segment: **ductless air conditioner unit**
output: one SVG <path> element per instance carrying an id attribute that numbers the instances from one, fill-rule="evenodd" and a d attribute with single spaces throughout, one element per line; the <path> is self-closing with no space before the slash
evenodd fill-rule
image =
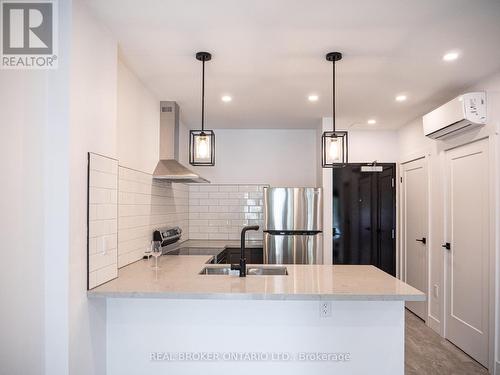
<path id="1" fill-rule="evenodd" d="M 469 130 L 486 124 L 486 96 L 485 92 L 474 92 L 464 94 L 450 101 L 442 106 L 423 116 L 423 124 L 424 134 L 430 138 L 440 140 L 457 134 L 466 130 Z"/>

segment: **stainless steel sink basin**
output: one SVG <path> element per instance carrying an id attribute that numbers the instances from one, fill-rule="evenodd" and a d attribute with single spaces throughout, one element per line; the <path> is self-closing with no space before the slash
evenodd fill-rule
<path id="1" fill-rule="evenodd" d="M 281 276 L 288 275 L 287 268 L 283 266 L 247 266 L 247 276 L 259 276 L 272 275 Z M 203 268 L 199 274 L 202 275 L 228 275 L 233 273 L 238 274 L 238 271 L 230 271 L 230 266 L 219 267 L 215 266 L 208 266 Z"/>
<path id="2" fill-rule="evenodd" d="M 204 268 L 203 268 L 199 274 L 202 275 L 229 275 L 230 273 L 230 268 L 229 266 L 225 267 L 220 267 L 208 266 Z"/>
<path id="3" fill-rule="evenodd" d="M 283 266 L 248 266 L 247 269 L 247 275 L 288 275 L 287 268 Z"/>

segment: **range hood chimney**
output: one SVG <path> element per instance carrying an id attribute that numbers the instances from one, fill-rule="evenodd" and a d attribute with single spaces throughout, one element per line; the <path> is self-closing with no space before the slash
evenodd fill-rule
<path id="1" fill-rule="evenodd" d="M 153 173 L 153 178 L 175 182 L 192 183 L 208 183 L 209 181 L 203 178 L 183 165 L 179 161 L 179 105 L 174 101 L 160 101 L 160 150 L 159 161 Z"/>

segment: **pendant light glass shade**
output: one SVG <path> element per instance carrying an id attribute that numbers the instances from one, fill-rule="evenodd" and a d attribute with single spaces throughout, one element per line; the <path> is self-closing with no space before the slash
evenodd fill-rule
<path id="1" fill-rule="evenodd" d="M 348 155 L 347 156 L 348 148 L 347 146 L 348 142 L 348 135 L 346 131 L 325 131 L 322 136 L 322 166 L 326 168 L 329 167 L 340 167 L 347 163 Z"/>
<path id="2" fill-rule="evenodd" d="M 190 158 L 189 162 L 191 165 L 204 166 L 215 166 L 215 133 L 211 130 L 190 130 L 190 141 L 189 154 Z"/>
<path id="3" fill-rule="evenodd" d="M 207 52 L 198 52 L 196 55 L 196 59 L 202 62 L 202 90 L 201 123 L 201 130 L 190 130 L 189 157 L 189 164 L 196 166 L 215 166 L 215 134 L 213 130 L 208 130 L 204 128 L 204 104 L 205 82 L 205 62 L 211 60 L 211 54 Z"/>
<path id="4" fill-rule="evenodd" d="M 340 60 L 342 58 L 342 54 L 338 52 L 331 52 L 326 55 L 326 60 L 332 62 L 333 67 L 332 94 L 332 117 L 333 127 L 332 131 L 325 131 L 322 135 L 321 149 L 322 153 L 322 168 L 336 168 L 345 166 L 348 161 L 348 135 L 347 131 L 337 131 L 335 127 L 335 69 L 335 62 Z"/>

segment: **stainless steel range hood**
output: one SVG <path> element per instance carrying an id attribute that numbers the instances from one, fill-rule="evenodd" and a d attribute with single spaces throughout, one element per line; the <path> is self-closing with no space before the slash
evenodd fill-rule
<path id="1" fill-rule="evenodd" d="M 208 183 L 209 181 L 203 178 L 183 165 L 179 161 L 179 105 L 174 101 L 160 101 L 160 159 L 153 173 L 153 178 L 175 182 L 194 183 Z"/>

